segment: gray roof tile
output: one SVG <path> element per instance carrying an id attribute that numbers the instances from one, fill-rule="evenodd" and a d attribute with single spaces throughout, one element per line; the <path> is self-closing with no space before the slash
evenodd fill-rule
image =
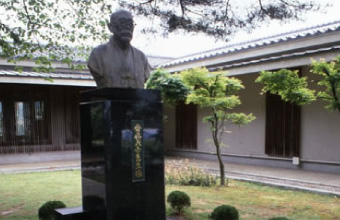
<path id="1" fill-rule="evenodd" d="M 330 23 L 309 27 L 288 32 L 276 35 L 266 37 L 249 41 L 237 43 L 233 43 L 229 44 L 224 47 L 214 49 L 182 57 L 166 63 L 159 66 L 162 67 L 169 67 L 184 63 L 188 63 L 188 62 L 201 60 L 205 58 L 209 58 L 239 51 L 251 48 L 255 48 L 261 46 L 273 44 L 285 41 L 293 40 L 298 38 L 302 38 L 326 33 L 340 30 L 340 21 L 335 21 Z M 300 53 L 306 53 L 305 51 Z"/>
<path id="2" fill-rule="evenodd" d="M 25 77 L 30 77 L 43 78 L 62 79 L 67 79 L 86 80 L 91 80 L 93 79 L 90 73 L 57 73 L 59 72 L 54 73 L 50 73 L 32 72 L 26 71 L 20 72 L 16 71 L 0 70 L 0 76 L 6 76 Z"/>

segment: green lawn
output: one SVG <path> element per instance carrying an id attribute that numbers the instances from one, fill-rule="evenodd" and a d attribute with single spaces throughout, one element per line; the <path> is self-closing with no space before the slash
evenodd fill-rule
<path id="1" fill-rule="evenodd" d="M 254 220 L 267 219 L 274 216 L 286 216 L 298 220 L 333 220 L 340 219 L 340 198 L 296 191 L 284 190 L 272 187 L 236 181 L 230 181 L 229 186 L 224 188 L 216 187 L 204 188 L 200 187 L 178 186 L 166 186 L 166 195 L 174 190 L 179 190 L 184 191 L 191 197 L 192 207 L 186 213 L 188 219 L 208 219 L 208 214 L 217 206 L 221 204 L 226 204 L 234 206 L 240 211 L 240 219 Z M 61 200 L 69 207 L 81 205 L 81 196 L 80 171 L 61 171 L 57 172 L 48 172 L 21 174 L 6 174 L 0 175 L 0 219 L 22 220 L 24 219 L 37 220 L 37 211 L 40 206 L 47 201 L 52 200 Z M 169 213 L 171 208 L 167 207 Z"/>

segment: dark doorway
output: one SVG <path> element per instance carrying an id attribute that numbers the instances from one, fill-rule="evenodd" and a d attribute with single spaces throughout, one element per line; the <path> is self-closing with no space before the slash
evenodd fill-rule
<path id="1" fill-rule="evenodd" d="M 277 95 L 273 95 L 268 93 L 266 99 L 266 134 L 265 149 L 265 153 L 270 156 L 285 157 L 298 157 L 300 153 L 299 151 L 300 149 L 300 118 L 301 110 L 299 106 L 286 102 L 281 100 L 281 97 Z"/>
<path id="2" fill-rule="evenodd" d="M 197 149 L 197 106 L 193 104 L 188 104 L 180 103 L 176 108 L 176 148 L 189 149 Z"/>

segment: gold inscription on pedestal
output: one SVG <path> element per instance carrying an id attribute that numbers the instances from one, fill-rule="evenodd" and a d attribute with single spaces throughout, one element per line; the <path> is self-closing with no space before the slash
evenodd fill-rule
<path id="1" fill-rule="evenodd" d="M 144 158 L 143 139 L 143 135 L 142 137 L 143 131 L 143 121 L 132 121 L 133 139 L 133 146 L 132 159 L 132 163 L 133 181 L 144 181 Z"/>

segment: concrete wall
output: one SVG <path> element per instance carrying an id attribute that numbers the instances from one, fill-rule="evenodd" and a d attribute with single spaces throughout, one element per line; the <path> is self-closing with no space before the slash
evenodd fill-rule
<path id="1" fill-rule="evenodd" d="M 331 112 L 325 109 L 326 102 L 319 100 L 309 105 L 302 107 L 301 134 L 301 159 L 308 161 L 321 161 L 336 162 L 340 163 L 340 115 L 338 111 Z M 304 68 L 304 75 L 306 75 L 311 79 L 315 80 L 316 82 L 310 83 L 310 87 L 314 89 L 320 89 L 320 86 L 317 86 L 316 83 L 319 79 L 317 76 L 310 74 L 308 68 Z"/>
<path id="2" fill-rule="evenodd" d="M 240 93 L 240 98 L 242 103 L 234 112 L 243 112 L 247 114 L 252 113 L 257 119 L 247 125 L 241 127 L 233 125 L 229 126 L 231 133 L 225 134 L 223 140 L 223 142 L 228 146 L 222 148 L 222 152 L 228 154 L 233 154 L 251 156 L 265 156 L 264 151 L 265 127 L 265 97 L 260 95 L 261 87 L 258 83 L 254 83 L 257 76 L 256 74 L 246 75 L 238 77 L 243 83 L 245 87 Z M 215 146 L 210 142 L 205 141 L 211 137 L 208 125 L 202 122 L 202 118 L 209 113 L 209 109 L 200 109 L 198 112 L 198 150 L 210 152 L 215 152 Z"/>
<path id="3" fill-rule="evenodd" d="M 301 132 L 300 147 L 301 151 L 300 160 L 316 162 L 335 162 L 340 163 L 340 114 L 337 112 L 330 112 L 324 108 L 325 102 L 319 100 L 309 105 L 303 106 L 301 114 Z M 256 120 L 245 126 L 240 127 L 236 126 L 230 126 L 231 133 L 225 135 L 223 140 L 228 146 L 222 150 L 223 153 L 247 156 L 252 156 L 267 157 L 264 152 L 265 140 L 265 96 L 260 96 L 261 85 L 254 82 L 258 74 L 250 74 L 237 77 L 242 80 L 246 88 L 240 94 L 242 105 L 235 110 L 247 113 L 252 113 L 256 116 Z M 198 114 L 198 150 L 206 152 L 215 152 L 214 144 L 205 142 L 206 139 L 211 138 L 207 124 L 202 123 L 202 118 L 209 113 L 207 109 L 201 109 Z M 303 74 L 308 76 L 310 80 L 319 80 L 314 75 L 310 74 L 308 68 L 303 68 Z M 314 89 L 321 89 L 314 82 L 310 86 Z"/>
<path id="4" fill-rule="evenodd" d="M 275 166 L 288 168 L 335 172 L 340 172 L 340 114 L 337 112 L 329 112 L 324 108 L 325 104 L 323 101 L 317 101 L 309 105 L 302 107 L 300 147 L 301 151 L 300 158 L 301 164 L 298 166 L 292 164 L 292 158 L 282 158 L 268 157 L 265 153 L 265 96 L 260 95 L 262 85 L 254 82 L 258 75 L 256 74 L 248 74 L 237 77 L 242 80 L 246 88 L 240 92 L 240 97 L 243 104 L 234 111 L 248 113 L 252 113 L 256 116 L 256 120 L 247 125 L 240 127 L 231 125 L 230 129 L 232 133 L 225 135 L 223 141 L 229 146 L 222 148 L 222 153 L 226 162 L 232 162 L 259 165 Z M 175 113 L 174 109 L 168 109 L 165 111 L 168 116 L 168 122 L 165 123 L 165 146 L 169 155 L 177 155 L 186 156 L 190 155 L 193 157 L 209 159 L 210 157 L 215 158 L 215 146 L 207 140 L 211 139 L 211 136 L 208 124 L 202 123 L 202 118 L 209 113 L 209 109 L 198 109 L 198 142 L 197 151 L 177 149 L 175 149 Z M 317 78 L 309 73 L 308 67 L 303 67 L 303 74 L 317 80 Z M 317 88 L 315 82 L 312 88 Z"/>

